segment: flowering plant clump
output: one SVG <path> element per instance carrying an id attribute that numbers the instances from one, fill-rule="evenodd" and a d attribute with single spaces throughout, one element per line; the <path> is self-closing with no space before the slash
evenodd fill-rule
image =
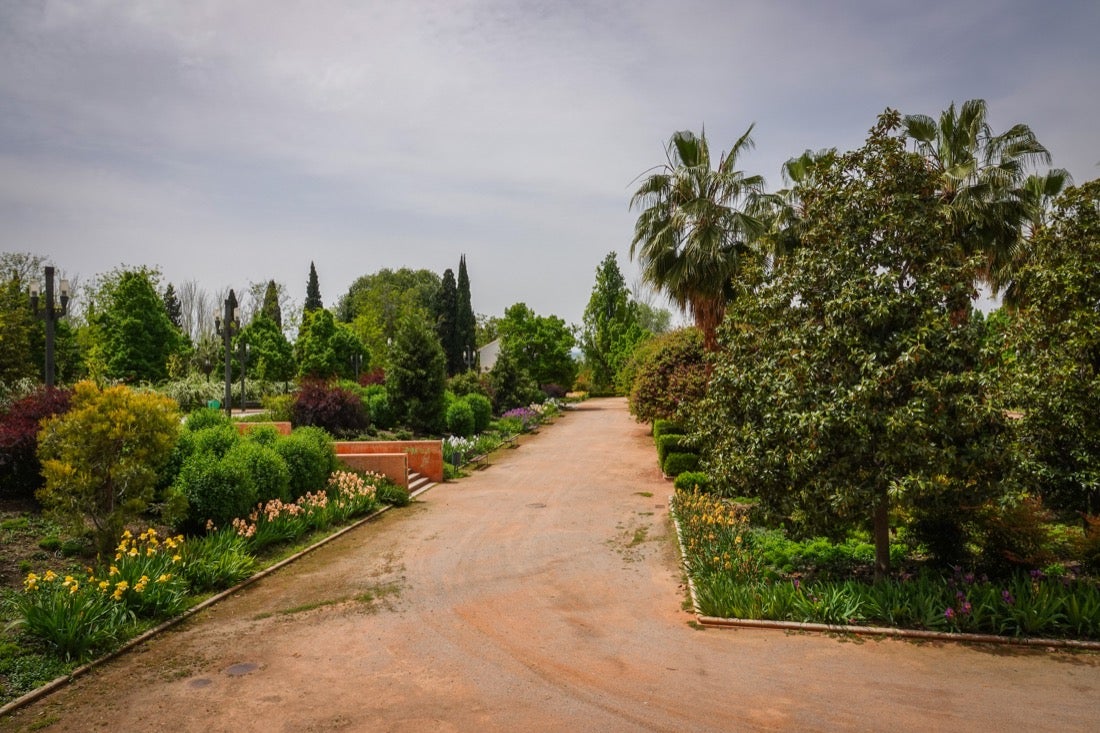
<path id="1" fill-rule="evenodd" d="M 475 441 L 471 439 L 458 436 L 449 436 L 444 439 L 442 448 L 444 461 L 457 468 L 464 464 L 466 458 L 473 455 L 473 449 L 475 445 Z"/>
<path id="2" fill-rule="evenodd" d="M 527 432 L 540 423 L 537 414 L 529 407 L 519 407 L 506 412 L 500 417 L 504 420 L 516 420 L 520 423 L 522 432 Z"/>
<path id="3" fill-rule="evenodd" d="M 287 503 L 275 498 L 260 504 L 245 518 L 237 518 L 232 521 L 232 526 L 239 535 L 249 540 L 252 548 L 258 550 L 274 544 L 293 540 L 305 533 L 307 526 L 304 515 L 305 511 L 302 506 L 296 503 Z"/>
<path id="4" fill-rule="evenodd" d="M 160 538 L 155 529 L 150 528 L 135 537 L 128 529 L 124 532 L 105 578 L 91 578 L 103 592 L 109 592 L 114 600 L 122 602 L 139 616 L 155 618 L 174 615 L 184 608 L 188 589 L 186 579 L 179 571 L 182 558 L 181 552 L 184 541 L 183 535 Z"/>
<path id="5" fill-rule="evenodd" d="M 379 474 L 369 472 L 362 475 L 348 471 L 335 471 L 329 477 L 327 491 L 330 497 L 328 514 L 332 522 L 336 523 L 345 521 L 352 517 L 368 513 L 377 507 L 377 484 L 385 479 Z"/>

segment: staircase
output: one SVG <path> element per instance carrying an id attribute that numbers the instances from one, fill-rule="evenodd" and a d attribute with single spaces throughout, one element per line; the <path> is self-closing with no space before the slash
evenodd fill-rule
<path id="1" fill-rule="evenodd" d="M 435 486 L 435 483 L 425 476 L 415 471 L 410 470 L 408 474 L 408 489 L 411 497 L 415 497 Z"/>

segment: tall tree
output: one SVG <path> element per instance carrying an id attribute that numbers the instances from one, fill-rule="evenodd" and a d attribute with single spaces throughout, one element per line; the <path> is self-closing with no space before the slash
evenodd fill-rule
<path id="1" fill-rule="evenodd" d="M 431 270 L 402 268 L 398 270 L 385 269 L 357 278 L 340 299 L 336 310 L 340 321 L 351 324 L 354 331 L 367 346 L 376 361 L 370 366 L 385 368 L 389 342 L 395 338 L 399 323 L 406 318 L 417 318 L 434 331 L 434 313 L 441 284 L 440 276 Z"/>
<path id="2" fill-rule="evenodd" d="M 600 392 L 607 392 L 614 388 L 618 372 L 634 347 L 645 335 L 638 322 L 634 305 L 630 300 L 628 287 L 618 266 L 616 253 L 610 252 L 596 269 L 596 280 L 584 314 L 580 342 L 586 364 L 591 371 L 594 388 Z"/>
<path id="3" fill-rule="evenodd" d="M 34 378 L 39 371 L 32 345 L 35 338 L 36 324 L 29 305 L 26 284 L 19 276 L 17 272 L 11 272 L 12 276 L 0 283 L 0 382 L 8 383 L 27 378 Z"/>
<path id="4" fill-rule="evenodd" d="M 337 376 L 348 378 L 354 377 L 353 355 L 360 354 L 363 363 L 368 363 L 370 354 L 367 347 L 347 324 L 336 322 L 332 313 L 326 309 L 318 309 L 304 314 L 295 349 L 299 377 L 326 378 Z"/>
<path id="5" fill-rule="evenodd" d="M 96 293 L 94 304 L 89 304 L 90 318 L 97 328 L 107 376 L 128 382 L 159 381 L 167 378 L 167 365 L 169 356 L 180 353 L 182 341 L 180 332 L 171 321 L 162 298 L 157 291 L 160 273 L 145 267 L 134 270 L 115 270 L 103 279 Z"/>
<path id="6" fill-rule="evenodd" d="M 575 338 L 571 330 L 559 316 L 539 316 L 524 303 L 516 303 L 508 308 L 498 325 L 502 346 L 502 352 L 508 352 L 520 369 L 528 373 L 539 386 L 555 384 L 569 390 L 575 380 L 577 372 L 577 364 L 572 357 L 571 350 L 575 344 Z"/>
<path id="7" fill-rule="evenodd" d="M 323 303 L 320 291 L 318 279 L 314 263 L 311 261 L 305 300 L 303 307 L 303 313 L 309 313 L 323 308 Z"/>
<path id="8" fill-rule="evenodd" d="M 278 324 L 261 312 L 241 331 L 240 338 L 250 346 L 249 363 L 249 370 L 256 379 L 287 382 L 295 376 L 296 366 L 293 347 L 286 338 Z"/>
<path id="9" fill-rule="evenodd" d="M 631 257 L 638 256 L 645 282 L 666 292 L 681 309 L 689 312 L 703 332 L 707 350 L 716 348 L 715 332 L 723 317 L 726 304 L 736 293 L 736 281 L 743 258 L 751 256 L 750 244 L 765 231 L 762 222 L 750 213 L 757 209 L 765 181 L 758 175 L 747 175 L 736 168 L 739 156 L 753 145 L 750 126 L 727 153 L 723 153 L 714 169 L 705 133 L 699 136 L 687 131 L 674 132 L 666 148 L 666 162 L 643 180 L 630 201 L 630 209 L 641 208 L 630 250 Z"/>
<path id="10" fill-rule="evenodd" d="M 444 417 L 446 382 L 446 359 L 435 333 L 421 318 L 404 318 L 400 325 L 393 343 L 386 383 L 389 400 L 399 420 L 420 432 L 434 433 L 440 429 Z"/>
<path id="11" fill-rule="evenodd" d="M 1037 235 L 1047 223 L 1056 199 L 1073 182 L 1070 173 L 1063 169 L 1053 169 L 1044 174 L 1030 174 L 1017 193 L 1026 209 L 1022 235 L 1010 258 L 994 276 L 997 282 L 1004 285 L 1004 305 L 1011 309 L 1019 308 L 1027 300 L 1016 274 L 1034 258 L 1034 242 Z"/>
<path id="12" fill-rule="evenodd" d="M 964 259 L 976 254 L 982 256 L 972 277 L 988 283 L 996 292 L 1007 285 L 1002 276 L 1011 270 L 1013 252 L 1017 249 L 1028 208 L 1019 193 L 1028 168 L 1037 163 L 1050 164 L 1050 154 L 1027 125 L 1018 123 L 1001 133 L 994 133 L 988 122 L 988 109 L 985 100 L 972 98 L 956 109 L 954 102 L 935 119 L 926 115 L 909 115 L 904 118 L 905 129 L 917 152 L 923 156 L 935 176 L 935 187 L 949 224 L 949 233 L 960 246 L 960 256 Z"/>
<path id="13" fill-rule="evenodd" d="M 470 284 L 465 257 L 463 254 L 460 258 L 457 285 L 457 305 L 456 328 L 458 346 L 461 353 L 474 353 L 477 348 L 477 322 L 472 306 Z"/>
<path id="14" fill-rule="evenodd" d="M 273 279 L 268 281 L 264 294 L 261 312 L 262 315 L 274 323 L 281 331 L 283 326 L 282 313 L 280 302 L 280 292 L 277 284 Z"/>
<path id="15" fill-rule="evenodd" d="M 172 283 L 168 283 L 163 296 L 164 307 L 169 319 L 176 328 L 182 331 L 182 326 L 183 322 L 182 315 L 182 307 L 181 302 Z"/>
<path id="16" fill-rule="evenodd" d="M 746 292 L 734 302 L 723 332 L 723 351 L 714 368 L 708 392 L 694 418 L 694 431 L 708 446 L 708 467 L 727 491 L 760 497 L 761 508 L 808 532 L 840 534 L 854 523 L 873 529 L 877 578 L 889 572 L 889 525 L 892 505 L 902 504 L 917 520 L 912 526 L 941 558 L 965 550 L 965 507 L 980 507 L 1001 497 L 1000 451 L 992 442 L 1004 428 L 1004 415 L 992 405 L 976 367 L 980 332 L 976 323 L 957 323 L 955 310 L 973 286 L 959 275 L 961 264 L 939 201 L 930 195 L 935 179 L 920 157 L 907 152 L 897 134 L 901 116 L 890 110 L 882 116 L 862 149 L 843 155 L 816 172 L 815 184 L 802 193 L 809 225 L 791 266 L 779 269 L 754 292 Z"/>
<path id="17" fill-rule="evenodd" d="M 465 370 L 462 347 L 460 343 L 457 327 L 458 305 L 458 294 L 454 274 L 451 269 L 446 269 L 443 276 L 441 287 L 438 294 L 435 311 L 436 323 L 436 331 L 446 358 L 448 376 L 452 376 Z"/>

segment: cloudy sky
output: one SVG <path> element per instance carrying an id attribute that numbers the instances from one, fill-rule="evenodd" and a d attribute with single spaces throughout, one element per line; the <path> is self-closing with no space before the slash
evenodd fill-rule
<path id="1" fill-rule="evenodd" d="M 741 166 L 780 188 L 780 163 L 808 148 L 856 148 L 883 108 L 936 115 L 952 101 L 986 98 L 995 131 L 1025 121 L 1079 183 L 1100 176 L 1100 3 L 1090 0 L 785 1 L 407 0 L 134 0 L 0 0 L 0 251 L 38 252 L 85 281 L 123 264 L 157 266 L 169 282 L 195 281 L 211 292 L 275 278 L 301 302 L 311 259 L 316 264 L 325 303 L 332 306 L 355 278 L 385 268 L 453 269 L 466 254 L 476 311 L 496 315 L 521 300 L 538 312 L 580 322 L 600 260 L 614 250 L 629 283 L 638 271 L 628 255 L 634 217 L 627 204 L 637 176 L 664 159 L 663 145 L 674 130 L 705 128 L 715 153 L 726 148 L 754 121 L 756 146 Z"/>

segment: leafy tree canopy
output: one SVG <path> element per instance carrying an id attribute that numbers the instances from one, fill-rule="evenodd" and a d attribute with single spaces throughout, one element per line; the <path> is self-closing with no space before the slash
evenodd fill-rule
<path id="1" fill-rule="evenodd" d="M 645 333 L 639 324 L 635 304 L 631 302 L 628 289 L 619 267 L 615 253 L 611 251 L 596 270 L 596 280 L 584 314 L 583 325 L 580 336 L 580 346 L 583 352 L 585 364 L 591 371 L 593 386 L 597 391 L 604 392 L 613 390 L 618 373 L 638 342 L 645 337 Z"/>
<path id="2" fill-rule="evenodd" d="M 157 382 L 167 378 L 167 364 L 170 356 L 180 353 L 183 343 L 181 332 L 171 321 L 163 299 L 158 293 L 159 271 L 143 267 L 136 269 L 116 269 L 100 280 L 89 305 L 89 320 L 94 322 L 106 376 L 132 383 L 143 381 Z"/>
<path id="3" fill-rule="evenodd" d="M 498 325 L 503 351 L 509 352 L 519 368 L 529 374 L 540 385 L 555 384 L 568 388 L 572 386 L 577 374 L 577 364 L 571 353 L 575 340 L 573 333 L 561 318 L 554 316 L 539 316 L 523 303 L 516 303 L 508 308 Z"/>
<path id="4" fill-rule="evenodd" d="M 406 318 L 417 318 L 430 328 L 434 327 L 434 310 L 442 284 L 439 275 L 428 270 L 414 270 L 404 268 L 397 270 L 384 269 L 373 274 L 360 277 L 352 284 L 337 306 L 339 321 L 352 324 L 353 329 L 375 358 L 372 367 L 384 367 L 389 342 L 396 337 L 399 323 Z"/>

